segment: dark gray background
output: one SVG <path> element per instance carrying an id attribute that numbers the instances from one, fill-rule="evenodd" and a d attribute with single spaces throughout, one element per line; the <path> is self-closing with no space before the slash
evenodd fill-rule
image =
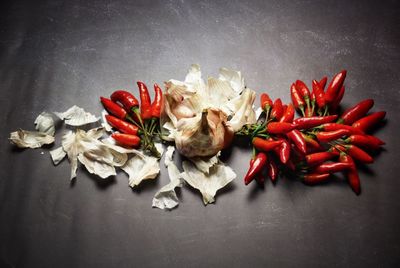
<path id="1" fill-rule="evenodd" d="M 2 123 L 0 138 L 0 264 L 11 267 L 92 267 L 219 266 L 223 267 L 266 266 L 273 267 L 400 266 L 400 178 L 398 131 L 399 127 L 400 1 L 92 1 L 55 1 L 9 1 L 0 5 L 0 119 Z M 316 187 L 308 187 L 297 181 L 281 178 L 274 187 L 269 181 L 263 191 L 254 184 L 245 187 L 242 182 L 250 155 L 250 150 L 235 146 L 226 161 L 238 173 L 238 178 L 217 196 L 216 204 L 205 207 L 196 191 L 185 188 L 181 191 L 179 208 L 170 212 L 150 208 L 154 192 L 168 181 L 165 169 L 157 180 L 146 183 L 134 192 L 128 187 L 126 175 L 122 173 L 107 181 L 100 181 L 79 168 L 76 184 L 69 183 L 69 163 L 65 161 L 57 167 L 52 166 L 47 149 L 17 150 L 7 141 L 10 132 L 19 128 L 32 129 L 34 120 L 41 111 L 63 111 L 75 104 L 99 115 L 102 108 L 97 98 L 119 88 L 137 90 L 133 82 L 140 79 L 150 84 L 172 78 L 183 79 L 191 62 L 201 64 L 204 75 L 216 75 L 220 66 L 242 70 L 249 87 L 259 92 L 266 90 L 273 97 L 289 101 L 289 84 L 296 79 L 307 81 L 348 69 L 347 90 L 343 103 L 347 107 L 366 97 L 375 99 L 375 110 L 387 110 L 387 124 L 375 133 L 388 143 L 372 165 L 361 171 L 362 195 L 355 196 L 345 181 L 337 181 Z"/>

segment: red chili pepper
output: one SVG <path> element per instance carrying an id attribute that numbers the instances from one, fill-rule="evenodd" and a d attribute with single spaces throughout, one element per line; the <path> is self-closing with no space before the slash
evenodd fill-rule
<path id="1" fill-rule="evenodd" d="M 327 181 L 330 176 L 330 174 L 328 173 L 325 173 L 321 174 L 307 174 L 303 176 L 303 181 L 308 184 L 316 184 Z"/>
<path id="2" fill-rule="evenodd" d="M 112 93 L 111 97 L 110 97 L 112 101 L 121 103 L 125 109 L 129 111 L 133 111 L 133 109 L 137 109 L 139 105 L 139 103 L 137 99 L 135 98 L 133 94 L 124 90 L 117 90 Z"/>
<path id="3" fill-rule="evenodd" d="M 244 176 L 244 181 L 245 185 L 248 185 L 262 169 L 266 163 L 267 161 L 267 156 L 265 153 L 261 152 L 259 152 L 256 156 L 245 177 Z"/>
<path id="4" fill-rule="evenodd" d="M 323 90 L 324 90 L 328 79 L 326 76 L 322 78 L 319 82 L 320 86 L 322 89 Z"/>
<path id="5" fill-rule="evenodd" d="M 310 92 L 308 88 L 304 82 L 300 80 L 297 80 L 295 84 L 298 91 L 306 102 L 310 100 Z"/>
<path id="6" fill-rule="evenodd" d="M 334 101 L 330 104 L 329 111 L 331 113 L 336 113 L 339 107 L 341 101 L 344 95 L 345 91 L 345 87 L 343 86 L 342 86 L 339 91 Z"/>
<path id="7" fill-rule="evenodd" d="M 127 113 L 125 109 L 124 109 L 120 106 L 112 101 L 112 100 L 102 97 L 100 97 L 100 99 L 104 107 L 108 112 L 121 119 L 125 119 L 127 117 Z"/>
<path id="8" fill-rule="evenodd" d="M 358 120 L 352 124 L 353 127 L 362 131 L 365 132 L 373 127 L 378 123 L 383 120 L 386 114 L 386 112 L 384 111 L 379 111 L 381 112 L 376 112 L 366 116 Z"/>
<path id="9" fill-rule="evenodd" d="M 340 161 L 344 163 L 349 163 L 352 167 L 352 168 L 346 171 L 346 175 L 350 186 L 351 186 L 352 189 L 357 195 L 360 194 L 361 189 L 359 176 L 354 162 L 352 158 L 349 155 L 345 154 L 341 154 L 339 160 Z"/>
<path id="10" fill-rule="evenodd" d="M 280 98 L 279 98 L 274 101 L 273 106 L 271 112 L 271 118 L 279 121 L 283 114 L 283 106 L 282 102 Z"/>
<path id="11" fill-rule="evenodd" d="M 299 129 L 304 129 L 313 128 L 326 123 L 329 123 L 337 119 L 337 115 L 330 115 L 328 116 L 322 116 L 304 117 L 298 118 L 294 120 L 294 124 L 296 124 L 298 130 Z"/>
<path id="12" fill-rule="evenodd" d="M 263 185 L 265 181 L 265 179 L 263 175 L 262 177 L 261 170 L 258 174 L 257 173 L 255 178 L 258 184 L 259 183 L 261 185 Z M 252 166 L 254 164 L 255 158 L 251 158 L 253 159 L 250 159 L 250 166 Z M 266 164 L 268 164 L 267 162 Z"/>
<path id="13" fill-rule="evenodd" d="M 338 123 L 343 124 L 350 125 L 352 124 L 359 119 L 366 115 L 367 112 L 373 107 L 374 103 L 375 102 L 371 99 L 367 99 L 360 102 L 354 106 L 348 109 L 339 117 L 338 122 Z"/>
<path id="14" fill-rule="evenodd" d="M 308 148 L 312 149 L 311 148 L 318 151 L 322 151 L 323 149 L 323 147 L 315 140 L 309 136 L 303 133 L 300 134 L 303 136 L 303 137 L 308 146 L 307 145 L 307 150 Z"/>
<path id="15" fill-rule="evenodd" d="M 344 82 L 346 75 L 346 70 L 344 70 L 334 76 L 328 87 L 326 91 L 325 96 L 326 103 L 332 103 L 337 97 L 338 93 L 342 86 Z"/>
<path id="16" fill-rule="evenodd" d="M 161 110 L 163 103 L 162 89 L 156 84 L 154 84 L 155 97 L 151 106 L 151 111 L 153 119 L 154 118 L 160 118 L 161 112 Z"/>
<path id="17" fill-rule="evenodd" d="M 296 126 L 290 123 L 282 122 L 271 122 L 267 124 L 266 128 L 269 134 L 283 134 L 288 132 L 294 129 Z"/>
<path id="18" fill-rule="evenodd" d="M 134 147 L 138 147 L 140 144 L 140 139 L 139 137 L 135 135 L 118 133 L 114 133 L 110 136 L 114 139 L 120 144 L 124 146 Z"/>
<path id="19" fill-rule="evenodd" d="M 313 166 L 321 164 L 333 158 L 338 155 L 336 153 L 330 152 L 324 151 L 326 152 L 319 152 L 307 155 L 306 155 L 305 159 L 308 166 Z"/>
<path id="20" fill-rule="evenodd" d="M 300 94 L 297 89 L 294 83 L 293 83 L 290 88 L 290 90 L 292 102 L 295 108 L 296 109 L 301 111 L 304 116 L 304 110 L 305 102 Z"/>
<path id="21" fill-rule="evenodd" d="M 290 153 L 291 149 L 290 143 L 285 139 L 280 139 L 282 142 L 280 146 L 273 149 L 278 156 L 279 156 L 280 160 L 283 164 L 286 164 L 288 161 L 290 157 Z"/>
<path id="22" fill-rule="evenodd" d="M 136 135 L 138 132 L 138 127 L 134 125 L 120 119 L 111 115 L 105 115 L 105 117 L 108 123 L 115 128 L 124 133 L 129 134 Z"/>
<path id="23" fill-rule="evenodd" d="M 307 149 L 306 142 L 302 134 L 299 130 L 295 129 L 285 134 L 287 135 L 287 136 L 295 145 L 301 152 L 301 153 L 305 154 L 307 153 Z"/>
<path id="24" fill-rule="evenodd" d="M 141 113 L 141 117 L 143 120 L 150 119 L 152 116 L 151 105 L 151 101 L 150 96 L 148 90 L 146 86 L 143 82 L 139 81 L 137 83 L 139 89 L 141 105 L 140 106 Z"/>
<path id="25" fill-rule="evenodd" d="M 279 171 L 277 166 L 275 162 L 271 157 L 268 162 L 268 175 L 270 178 L 272 182 L 276 182 L 277 177 L 278 175 L 278 171 Z"/>
<path id="26" fill-rule="evenodd" d="M 345 140 L 346 143 L 350 143 L 354 145 L 364 147 L 367 149 L 371 149 L 375 150 L 379 148 L 382 144 L 381 144 L 379 139 L 370 138 L 374 136 L 366 135 L 352 135 Z"/>
<path id="27" fill-rule="evenodd" d="M 373 162 L 373 158 L 367 153 L 358 147 L 354 145 L 348 145 L 344 146 L 346 148 L 346 152 L 354 159 L 363 163 L 371 163 Z"/>
<path id="28" fill-rule="evenodd" d="M 273 150 L 273 149 L 278 146 L 283 142 L 280 140 L 266 140 L 258 137 L 254 137 L 252 141 L 253 146 L 258 150 L 266 152 Z"/>
<path id="29" fill-rule="evenodd" d="M 315 80 L 313 80 L 312 83 L 313 92 L 314 92 L 316 100 L 317 106 L 320 108 L 324 107 L 326 103 L 325 100 L 325 94 L 322 87 L 321 87 L 320 83 Z"/>
<path id="30" fill-rule="evenodd" d="M 267 113 L 268 113 L 270 109 L 271 109 L 273 105 L 273 101 L 271 99 L 268 94 L 264 93 L 260 95 L 261 108 Z"/>
<path id="31" fill-rule="evenodd" d="M 318 166 L 314 169 L 313 170 L 314 173 L 322 174 L 327 173 L 334 173 L 339 172 L 353 168 L 352 167 L 352 165 L 348 163 L 337 162 L 333 162 L 331 163 L 325 163 Z"/>
<path id="32" fill-rule="evenodd" d="M 386 143 L 380 139 L 374 136 L 370 135 L 366 135 L 369 139 L 373 140 L 374 143 L 381 145 L 385 145 Z"/>
<path id="33" fill-rule="evenodd" d="M 283 122 L 292 123 L 294 118 L 295 110 L 293 104 L 289 103 L 283 115 L 280 120 L 280 122 Z"/>
<path id="34" fill-rule="evenodd" d="M 336 130 L 327 132 L 323 131 L 316 134 L 317 139 L 321 142 L 329 142 L 343 137 L 344 136 L 349 136 L 351 132 L 349 130 L 345 129 L 340 129 Z"/>
<path id="35" fill-rule="evenodd" d="M 333 131 L 341 129 L 345 129 L 350 131 L 351 134 L 363 134 L 363 131 L 362 131 L 351 126 L 335 123 L 328 123 L 321 125 L 320 129 L 324 131 Z"/>

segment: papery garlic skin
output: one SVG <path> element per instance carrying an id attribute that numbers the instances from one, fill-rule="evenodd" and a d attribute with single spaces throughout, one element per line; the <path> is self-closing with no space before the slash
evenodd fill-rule
<path id="1" fill-rule="evenodd" d="M 253 106 L 255 98 L 255 92 L 249 89 L 244 87 L 244 80 L 240 72 L 235 71 L 224 68 L 220 68 L 220 75 L 218 79 L 212 77 L 208 78 L 207 83 L 202 80 L 201 75 L 200 66 L 195 64 L 191 66 L 184 82 L 171 79 L 165 83 L 166 88 L 164 112 L 162 118 L 162 125 L 169 134 L 167 139 L 175 141 L 178 151 L 182 154 L 188 157 L 205 156 L 212 156 L 216 154 L 231 143 L 235 131 L 238 131 L 243 125 L 255 123 L 256 118 Z"/>

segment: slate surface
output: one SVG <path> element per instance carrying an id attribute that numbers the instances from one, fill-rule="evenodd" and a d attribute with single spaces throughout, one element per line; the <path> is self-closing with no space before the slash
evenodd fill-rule
<path id="1" fill-rule="evenodd" d="M 0 13 L 0 118 L 2 125 L 0 136 L 0 264 L 6 267 L 188 267 L 342 267 L 394 267 L 400 265 L 400 186 L 399 127 L 400 7 L 399 1 L 92 1 L 41 1 L 2 1 Z M 273 97 L 289 101 L 289 84 L 298 78 L 306 81 L 335 73 L 343 69 L 348 69 L 347 91 L 343 104 L 346 108 L 364 98 L 375 98 L 375 110 L 386 110 L 389 116 L 385 127 L 375 133 L 388 143 L 370 167 L 362 169 L 362 194 L 357 198 L 344 181 L 337 181 L 317 187 L 308 187 L 297 181 L 281 178 L 275 186 L 268 182 L 264 190 L 258 189 L 255 184 L 245 187 L 241 180 L 246 171 L 250 150 L 235 145 L 225 160 L 238 173 L 238 179 L 219 194 L 215 205 L 203 206 L 200 195 L 187 187 L 180 192 L 181 203 L 178 209 L 168 212 L 150 208 L 153 194 L 169 180 L 163 167 L 159 180 L 146 183 L 137 190 L 130 190 L 124 173 L 103 182 L 91 176 L 82 168 L 75 183 L 69 183 L 69 166 L 66 160 L 57 167 L 52 166 L 47 149 L 17 150 L 7 140 L 9 133 L 19 128 L 32 129 L 34 120 L 41 111 L 63 111 L 73 105 L 78 105 L 93 113 L 100 114 L 99 95 L 108 95 L 116 88 L 135 90 L 134 81 L 141 80 L 151 84 L 172 78 L 183 79 L 191 62 L 201 64 L 204 75 L 216 75 L 220 66 L 242 70 L 249 87 L 259 92 L 266 90 Z M 63 132 L 59 130 L 57 145 Z"/>

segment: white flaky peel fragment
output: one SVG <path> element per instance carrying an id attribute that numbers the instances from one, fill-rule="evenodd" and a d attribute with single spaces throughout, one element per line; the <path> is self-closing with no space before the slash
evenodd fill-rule
<path id="1" fill-rule="evenodd" d="M 166 139 L 175 141 L 178 151 L 182 154 L 188 157 L 205 156 L 213 156 L 230 144 L 233 138 L 234 132 L 240 129 L 243 125 L 255 123 L 255 113 L 253 109 L 253 105 L 255 97 L 255 92 L 245 87 L 244 80 L 240 72 L 231 70 L 225 68 L 221 68 L 219 78 L 208 77 L 206 84 L 202 79 L 199 65 L 195 64 L 191 66 L 184 82 L 172 79 L 165 83 L 166 88 L 165 97 L 165 109 L 162 118 L 163 131 L 167 132 Z"/>
<path id="2" fill-rule="evenodd" d="M 141 154 L 137 154 L 127 161 L 121 168 L 123 170 L 129 175 L 129 186 L 134 187 L 140 184 L 144 180 L 152 179 L 156 178 L 159 173 L 160 169 L 158 159 L 155 157 L 145 155 L 140 153 Z"/>
<path id="3" fill-rule="evenodd" d="M 50 152 L 51 157 L 54 164 L 54 165 L 58 165 L 65 157 L 67 154 L 64 150 L 62 146 L 59 147 L 51 151 Z"/>
<path id="4" fill-rule="evenodd" d="M 107 132 L 112 132 L 112 126 L 108 123 L 106 119 L 106 115 L 108 115 L 108 112 L 106 110 L 102 110 L 101 114 L 102 116 L 102 122 L 101 124 Z"/>
<path id="5" fill-rule="evenodd" d="M 236 178 L 236 174 L 234 172 L 231 168 L 226 166 L 220 162 L 211 168 L 209 174 L 204 173 L 198 169 L 197 169 L 195 165 L 188 161 L 184 161 L 182 165 L 184 170 L 181 174 L 186 182 L 194 188 L 199 190 L 201 192 L 203 199 L 203 203 L 206 205 L 215 201 L 216 192 L 220 189 L 224 187 L 234 179 Z"/>
<path id="6" fill-rule="evenodd" d="M 201 171 L 206 174 L 209 174 L 211 168 L 219 162 L 219 160 L 218 158 L 220 154 L 220 152 L 218 152 L 217 155 L 216 155 L 212 157 L 198 157 L 190 158 L 189 160 Z"/>
<path id="7" fill-rule="evenodd" d="M 152 206 L 162 209 L 172 209 L 179 205 L 179 201 L 175 191 L 175 187 L 182 187 L 184 182 L 179 170 L 172 160 L 172 157 L 175 149 L 173 146 L 169 146 L 166 153 L 164 163 L 167 168 L 170 181 L 167 185 L 163 186 L 155 195 L 152 202 Z"/>
<path id="8" fill-rule="evenodd" d="M 65 124 L 72 126 L 80 126 L 96 122 L 100 119 L 99 118 L 85 111 L 84 109 L 74 105 L 66 111 L 64 112 L 54 112 L 60 119 L 65 121 Z"/>
<path id="9" fill-rule="evenodd" d="M 55 132 L 55 126 L 54 121 L 51 114 L 46 112 L 42 112 L 36 119 L 34 123 L 36 126 L 36 130 L 40 132 L 45 133 L 49 135 L 54 136 Z"/>
<path id="10" fill-rule="evenodd" d="M 19 130 L 14 132 L 10 133 L 10 141 L 18 147 L 21 148 L 38 148 L 44 145 L 45 144 L 50 144 L 54 142 L 54 137 L 45 133 L 34 131 Z"/>

